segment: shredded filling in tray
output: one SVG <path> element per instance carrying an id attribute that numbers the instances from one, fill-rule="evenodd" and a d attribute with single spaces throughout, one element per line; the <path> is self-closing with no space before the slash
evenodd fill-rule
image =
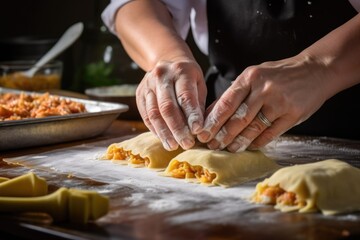
<path id="1" fill-rule="evenodd" d="M 84 104 L 69 99 L 61 98 L 58 96 L 48 94 L 50 93 L 38 94 L 27 94 L 23 92 L 19 94 L 15 93 L 8 93 L 0 94 L 0 121 L 17 120 L 32 118 L 39 118 L 51 116 L 59 116 L 76 113 L 83 113 L 87 111 Z"/>

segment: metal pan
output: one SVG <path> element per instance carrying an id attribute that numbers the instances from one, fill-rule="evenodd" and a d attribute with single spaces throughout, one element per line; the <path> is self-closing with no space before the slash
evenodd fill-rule
<path id="1" fill-rule="evenodd" d="M 41 118 L 7 121 L 0 121 L 0 151 L 4 151 L 8 150 L 52 144 L 89 138 L 102 134 L 118 116 L 129 109 L 128 105 L 123 104 L 81 99 L 69 97 L 60 97 L 62 98 L 71 100 L 82 103 L 85 105 L 87 112 L 60 116 L 53 116 Z M 23 92 L 27 94 L 32 94 L 33 92 L 20 91 L 4 88 L 0 88 L 0 94 L 10 92 L 15 93 L 19 93 Z"/>

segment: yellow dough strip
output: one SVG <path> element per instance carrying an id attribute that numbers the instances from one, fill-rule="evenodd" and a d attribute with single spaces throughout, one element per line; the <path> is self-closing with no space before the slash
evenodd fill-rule
<path id="1" fill-rule="evenodd" d="M 4 177 L 0 177 L 0 183 L 6 182 L 7 181 L 11 179 Z"/>
<path id="2" fill-rule="evenodd" d="M 44 195 L 48 193 L 48 186 L 46 180 L 38 176 L 31 172 L 11 179 L 3 178 L 0 183 L 0 196 L 24 197 L 29 197 L 40 196 Z"/>
<path id="3" fill-rule="evenodd" d="M 31 172 L 11 179 L 0 177 L 0 212 L 38 212 L 50 214 L 54 221 L 67 221 L 78 224 L 84 224 L 91 220 L 95 220 L 103 216 L 108 212 L 109 204 L 109 199 L 105 196 L 103 196 L 96 192 L 84 190 L 61 188 L 55 192 L 48 195 L 48 186 L 46 180 L 38 176 Z"/>
<path id="4" fill-rule="evenodd" d="M 71 223 L 80 224 L 84 224 L 91 220 L 95 220 L 105 215 L 108 211 L 109 205 L 109 201 L 107 197 L 101 195 L 96 192 L 73 189 L 61 188 L 55 192 L 48 195 L 37 197 L 0 197 L 0 212 L 40 212 L 49 214 L 53 219 L 55 221 L 59 222 L 64 221 L 68 221 Z"/>

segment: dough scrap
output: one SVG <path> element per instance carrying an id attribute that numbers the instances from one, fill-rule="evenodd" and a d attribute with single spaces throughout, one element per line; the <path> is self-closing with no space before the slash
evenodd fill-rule
<path id="1" fill-rule="evenodd" d="M 262 182 L 258 183 L 252 201 L 259 203 L 275 204 L 275 208 L 285 212 L 297 210 L 302 213 L 309 212 L 320 211 L 325 215 L 330 215 L 355 211 L 360 211 L 360 169 L 356 168 L 345 162 L 335 159 L 329 159 L 313 163 L 297 165 L 283 168 L 274 173 L 271 177 L 266 179 Z M 285 192 L 286 197 L 279 197 Z M 271 200 L 274 196 L 279 199 Z M 289 195 L 291 202 L 287 202 Z"/>
<path id="2" fill-rule="evenodd" d="M 210 150 L 202 147 L 192 148 L 181 153 L 172 159 L 165 171 L 163 175 L 172 177 L 183 178 L 189 180 L 193 179 L 197 182 L 204 183 L 207 185 L 219 185 L 224 187 L 228 187 L 264 177 L 276 171 L 280 166 L 276 164 L 274 160 L 269 158 L 260 151 L 246 151 L 239 153 L 232 153 L 225 151 Z"/>
<path id="3" fill-rule="evenodd" d="M 183 151 L 180 147 L 176 150 L 172 151 L 167 151 L 163 146 L 161 142 L 156 135 L 150 132 L 145 132 L 133 138 L 123 141 L 119 143 L 114 143 L 109 146 L 105 154 L 101 159 L 113 160 L 113 162 L 121 164 L 127 164 L 136 167 L 143 167 L 145 166 L 152 169 L 165 169 L 168 165 L 171 159 Z"/>

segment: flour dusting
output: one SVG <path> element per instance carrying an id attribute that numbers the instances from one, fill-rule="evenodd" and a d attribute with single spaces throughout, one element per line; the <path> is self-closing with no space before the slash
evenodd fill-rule
<path id="1" fill-rule="evenodd" d="M 208 187 L 197 183 L 190 183 L 184 180 L 161 176 L 159 172 L 153 171 L 146 168 L 134 168 L 130 166 L 115 164 L 111 161 L 98 159 L 106 150 L 106 146 L 101 147 L 83 144 L 74 147 L 14 158 L 3 159 L 7 162 L 14 163 L 39 171 L 47 171 L 49 175 L 54 174 L 61 174 L 72 175 L 79 178 L 92 179 L 107 184 L 96 188 L 101 193 L 109 195 L 112 200 L 113 207 L 126 205 L 137 211 L 136 217 L 142 216 L 144 209 L 156 213 L 173 213 L 167 218 L 172 224 L 193 223 L 237 223 L 241 224 L 266 223 L 276 222 L 276 218 L 281 218 L 282 213 L 271 209 L 273 207 L 252 204 L 249 200 L 255 189 L 255 185 L 259 180 L 228 188 L 223 188 L 219 186 Z M 287 165 L 312 161 L 321 157 L 333 157 L 340 156 L 344 159 L 359 160 L 360 156 L 360 151 L 354 148 L 335 147 L 331 142 L 323 141 L 300 141 L 290 138 L 283 138 L 265 148 L 264 153 Z M 345 216 L 341 216 L 341 220 L 352 221 L 360 221 L 360 215 L 350 214 Z M 122 207 L 121 212 L 111 213 L 120 216 L 124 210 Z M 322 218 L 322 214 L 316 214 L 313 218 Z M 333 216 L 328 219 L 336 219 L 340 216 Z M 65 180 L 62 184 L 71 184 Z M 240 223 L 239 218 L 243 219 Z"/>

